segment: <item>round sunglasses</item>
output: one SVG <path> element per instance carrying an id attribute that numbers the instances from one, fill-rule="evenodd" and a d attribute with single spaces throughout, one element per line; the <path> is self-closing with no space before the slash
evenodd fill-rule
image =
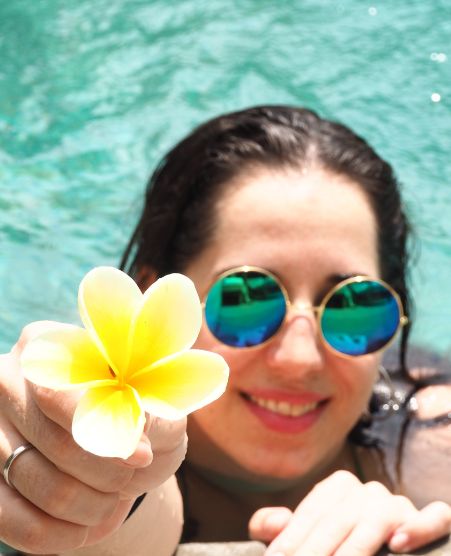
<path id="1" fill-rule="evenodd" d="M 315 313 L 322 339 L 328 347 L 344 356 L 360 356 L 376 352 L 386 347 L 394 338 L 400 328 L 409 322 L 404 313 L 401 301 L 397 293 L 384 281 L 366 276 L 355 276 L 339 282 L 328 291 L 318 306 L 301 307 L 311 310 Z M 209 290 L 204 303 L 205 319 L 210 332 L 221 342 L 234 348 L 248 348 L 262 345 L 271 339 L 279 331 L 292 305 L 285 287 L 275 275 L 264 269 L 252 266 L 242 266 L 225 271 L 219 276 Z"/>

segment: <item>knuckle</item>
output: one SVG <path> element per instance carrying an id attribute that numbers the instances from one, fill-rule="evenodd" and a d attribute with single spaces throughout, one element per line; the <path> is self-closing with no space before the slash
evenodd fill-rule
<path id="1" fill-rule="evenodd" d="M 71 525 L 60 522 L 56 522 L 48 516 L 35 516 L 35 518 L 27 522 L 27 526 L 22 528 L 21 543 L 25 551 L 38 554 L 46 554 L 58 551 L 63 544 L 72 547 L 79 547 L 85 540 L 87 531 L 85 527 Z M 51 530 L 55 534 L 48 534 Z"/>
<path id="2" fill-rule="evenodd" d="M 315 485 L 316 486 L 312 489 L 312 493 L 318 494 L 329 491 L 335 491 L 336 489 L 343 490 L 353 490 L 356 486 L 360 486 L 361 483 L 357 477 L 351 473 L 347 471 L 343 470 L 338 470 L 333 473 L 328 477 Z"/>
<path id="3" fill-rule="evenodd" d="M 65 477 L 59 480 L 55 479 L 46 495 L 45 506 L 44 511 L 55 518 L 81 525 L 92 526 L 97 525 L 112 514 L 117 505 L 118 499 L 118 494 L 100 493 L 94 491 L 84 485 L 80 485 L 78 481 Z"/>
<path id="4" fill-rule="evenodd" d="M 76 501 L 79 495 L 80 491 L 75 481 L 67 480 L 62 481 L 55 481 L 55 483 L 48 494 L 46 501 L 48 506 L 47 511 L 50 511 L 54 517 L 62 518 L 66 517 L 71 513 L 71 509 L 76 505 Z"/>
<path id="5" fill-rule="evenodd" d="M 48 531 L 44 523 L 39 519 L 33 519 L 29 524 L 23 531 L 22 543 L 26 550 L 33 552 L 40 553 L 48 549 L 48 546 L 46 541 L 48 537 Z"/>
<path id="6" fill-rule="evenodd" d="M 45 409 L 50 405 L 51 405 L 55 397 L 55 392 L 54 390 L 30 383 L 29 384 L 29 388 L 33 397 L 40 408 L 46 414 Z"/>
<path id="7" fill-rule="evenodd" d="M 70 462 L 75 461 L 76 453 L 76 445 L 71 434 L 60 427 L 56 426 L 52 428 L 52 441 L 49 450 L 51 453 L 51 461 L 58 467 L 65 469 L 68 467 L 67 463 Z"/>
<path id="8" fill-rule="evenodd" d="M 443 501 L 434 501 L 428 506 L 432 507 L 433 511 L 442 516 L 443 521 L 444 525 L 448 527 L 451 533 L 451 506 Z"/>
<path id="9" fill-rule="evenodd" d="M 148 436 L 151 442 L 152 449 L 155 453 L 157 451 L 166 452 L 172 450 L 185 440 L 186 432 L 186 418 L 176 421 L 169 421 L 158 418 L 154 418 L 150 426 Z"/>
<path id="10" fill-rule="evenodd" d="M 363 487 L 364 488 L 366 493 L 371 494 L 369 495 L 380 497 L 389 495 L 390 496 L 394 498 L 394 496 L 390 494 L 387 488 L 381 483 L 377 481 L 368 481 L 370 482 L 364 484 Z M 401 496 L 398 498 L 402 498 Z"/>
<path id="11" fill-rule="evenodd" d="M 27 384 L 30 395 L 42 414 L 46 416 L 51 421 L 55 422 L 64 429 L 70 429 L 77 403 L 82 394 L 80 390 L 70 392 L 68 391 L 60 391 L 33 384 L 29 382 Z"/>
<path id="12" fill-rule="evenodd" d="M 24 326 L 19 336 L 18 340 L 16 344 L 17 348 L 22 349 L 36 333 L 36 322 L 32 322 L 34 323 L 29 323 Z"/>
<path id="13" fill-rule="evenodd" d="M 411 500 L 405 496 L 401 495 L 392 495 L 393 501 L 395 506 L 401 510 L 401 509 L 414 510 L 417 514 L 417 510 Z"/>
<path id="14" fill-rule="evenodd" d="M 65 551 L 66 547 L 75 548 L 81 547 L 87 537 L 87 528 L 80 526 L 72 526 L 68 528 L 64 526 L 58 528 L 57 534 L 53 537 L 49 537 L 48 530 L 46 527 L 40 534 L 40 539 L 38 549 L 34 548 L 33 552 L 42 554 L 55 553 L 61 553 L 61 544 L 64 548 L 62 549 Z"/>
<path id="15" fill-rule="evenodd" d="M 115 493 L 123 490 L 130 481 L 134 473 L 134 469 L 120 465 L 115 462 L 107 462 L 102 458 L 98 458 L 82 450 L 75 442 L 70 434 L 62 428 L 56 426 L 53 431 L 51 443 L 48 447 L 49 449 L 49 459 L 56 467 L 99 491 L 106 493 Z M 70 492 L 66 494 L 69 496 Z"/>
<path id="16" fill-rule="evenodd" d="M 20 354 L 29 342 L 45 332 L 70 326 L 66 324 L 54 321 L 45 320 L 41 320 L 28 323 L 23 328 L 17 342 L 14 346 L 12 351 L 16 351 Z"/>
<path id="17" fill-rule="evenodd" d="M 451 506 L 443 502 L 441 502 L 441 505 L 444 505 L 443 510 L 445 514 L 445 519 L 450 529 L 450 533 L 451 531 Z"/>
<path id="18" fill-rule="evenodd" d="M 26 344 L 38 335 L 48 329 L 51 321 L 35 321 L 25 325 L 22 330 L 16 345 L 19 351 L 22 351 Z"/>
<path id="19" fill-rule="evenodd" d="M 159 454 L 148 468 L 136 471 L 132 480 L 124 491 L 127 493 L 140 494 L 150 489 L 155 488 L 164 482 L 172 475 L 176 472 L 184 458 L 185 450 L 183 446 L 180 446 L 179 450 L 163 454 Z"/>
<path id="20" fill-rule="evenodd" d="M 333 480 L 340 483 L 344 483 L 346 485 L 352 485 L 361 484 L 358 478 L 352 473 L 348 471 L 344 470 L 337 470 L 330 476 L 334 479 Z"/>
<path id="21" fill-rule="evenodd" d="M 96 488 L 104 493 L 115 493 L 126 490 L 126 488 L 132 479 L 135 473 L 135 469 L 121 468 L 117 466 L 113 469 L 108 471 L 104 470 L 101 477 L 99 475 L 99 482 Z"/>
<path id="22" fill-rule="evenodd" d="M 2 354 L 0 356 L 0 397 L 2 409 L 4 413 L 7 413 L 7 409 L 14 405 L 17 405 L 16 411 L 19 411 L 19 405 L 20 397 L 23 381 L 24 380 L 20 371 L 20 366 L 18 356 L 14 353 L 14 347 L 10 353 Z"/>
<path id="23" fill-rule="evenodd" d="M 119 497 L 118 493 L 103 493 L 101 499 L 96 506 L 96 514 L 91 517 L 92 521 L 89 525 L 97 525 L 99 524 L 111 516 L 116 508 L 119 502 Z"/>
<path id="24" fill-rule="evenodd" d="M 8 399 L 10 393 L 11 385 L 8 379 L 9 369 L 13 365 L 12 356 L 9 354 L 1 355 L 2 363 L 1 367 L 2 371 L 0 374 L 0 399 Z"/>

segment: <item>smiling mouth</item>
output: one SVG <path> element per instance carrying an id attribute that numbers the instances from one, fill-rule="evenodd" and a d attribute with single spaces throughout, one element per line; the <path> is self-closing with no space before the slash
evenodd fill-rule
<path id="1" fill-rule="evenodd" d="M 295 404 L 284 401 L 279 401 L 271 399 L 257 397 L 248 394 L 242 393 L 244 398 L 262 408 L 277 414 L 290 417 L 300 417 L 316 409 L 321 405 L 325 403 L 325 401 L 321 401 L 304 404 Z"/>

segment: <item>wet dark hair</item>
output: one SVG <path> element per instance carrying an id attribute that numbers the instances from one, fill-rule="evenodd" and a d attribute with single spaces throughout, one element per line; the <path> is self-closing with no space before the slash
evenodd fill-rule
<path id="1" fill-rule="evenodd" d="M 406 245 L 410 227 L 401 202 L 398 183 L 391 166 L 380 157 L 367 142 L 344 125 L 322 118 L 308 109 L 285 106 L 258 106 L 214 118 L 195 129 L 163 158 L 148 182 L 142 215 L 122 258 L 121 267 L 135 277 L 142 268 L 149 268 L 159 276 L 172 272 L 182 272 L 190 262 L 196 258 L 208 244 L 214 232 L 216 217 L 216 203 L 228 187 L 233 187 L 237 177 L 254 168 L 264 167 L 274 169 L 317 167 L 351 179 L 365 192 L 374 212 L 378 227 L 378 246 L 381 275 L 399 294 L 407 314 L 411 313 L 406 274 L 408 255 Z M 409 326 L 405 326 L 402 331 L 400 355 L 400 369 L 406 370 L 406 350 Z"/>

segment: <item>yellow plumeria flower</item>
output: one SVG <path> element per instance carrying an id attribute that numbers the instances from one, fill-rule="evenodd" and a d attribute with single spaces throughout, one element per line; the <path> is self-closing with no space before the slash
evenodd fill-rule
<path id="1" fill-rule="evenodd" d="M 199 333 L 202 319 L 202 308 L 192 281 L 180 274 L 172 274 L 159 279 L 143 294 L 133 280 L 123 272 L 111 267 L 99 267 L 90 271 L 81 282 L 78 297 L 80 315 L 85 328 L 71 326 L 42 334 L 27 345 L 22 355 L 21 361 L 25 377 L 37 385 L 60 390 L 81 388 L 85 390 L 78 404 L 73 418 L 72 431 L 75 440 L 82 448 L 99 456 L 128 458 L 135 451 L 145 425 L 145 412 L 164 419 L 175 420 L 215 400 L 224 392 L 228 377 L 228 368 L 223 358 L 217 354 L 191 348 Z"/>

